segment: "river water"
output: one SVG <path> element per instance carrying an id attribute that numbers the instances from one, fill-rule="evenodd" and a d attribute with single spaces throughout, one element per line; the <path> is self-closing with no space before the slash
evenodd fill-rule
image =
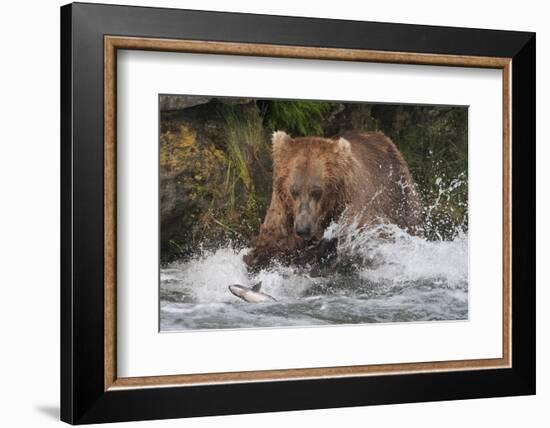
<path id="1" fill-rule="evenodd" d="M 351 260 L 354 268 L 342 273 L 333 273 L 312 277 L 307 269 L 289 266 L 275 266 L 255 274 L 249 274 L 242 258 L 248 249 L 236 249 L 228 246 L 212 251 L 203 251 L 194 258 L 164 266 L 160 273 L 160 331 L 175 331 L 203 329 L 223 329 L 343 324 L 468 320 L 468 239 L 466 234 L 460 233 L 451 241 L 432 241 L 411 235 L 394 226 L 382 226 L 372 229 L 359 230 L 355 224 L 344 225 L 332 224 L 324 234 L 327 239 L 338 238 L 338 259 L 349 266 Z M 261 291 L 275 297 L 276 302 L 252 304 L 241 300 L 229 292 L 228 285 L 237 284 L 251 287 L 258 282 L 262 282 Z"/>

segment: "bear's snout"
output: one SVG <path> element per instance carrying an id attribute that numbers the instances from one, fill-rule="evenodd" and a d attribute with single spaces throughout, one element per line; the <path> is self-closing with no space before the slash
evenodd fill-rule
<path id="1" fill-rule="evenodd" d="M 312 241 L 317 233 L 317 214 L 318 206 L 317 201 L 312 198 L 301 198 L 295 202 L 297 202 L 297 211 L 295 215 L 294 227 L 294 231 L 297 236 L 305 241 Z"/>
<path id="2" fill-rule="evenodd" d="M 296 235 L 306 241 L 310 241 L 314 236 L 316 232 L 315 221 L 311 214 L 307 211 L 304 210 L 297 215 L 296 220 L 294 224 L 294 231 Z"/>
<path id="3" fill-rule="evenodd" d="M 310 239 L 312 235 L 311 230 L 312 232 L 311 225 L 307 224 L 303 225 L 300 225 L 302 226 L 296 228 L 296 234 L 303 239 L 308 240 Z"/>

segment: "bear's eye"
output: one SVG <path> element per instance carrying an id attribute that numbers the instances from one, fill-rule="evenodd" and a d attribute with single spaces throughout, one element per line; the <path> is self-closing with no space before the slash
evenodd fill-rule
<path id="1" fill-rule="evenodd" d="M 294 199 L 298 198 L 299 194 L 299 192 L 297 188 L 291 188 L 291 195 Z"/>
<path id="2" fill-rule="evenodd" d="M 313 189 L 312 191 L 311 189 L 310 195 L 313 199 L 318 200 L 321 198 L 322 194 L 322 190 L 320 189 Z"/>

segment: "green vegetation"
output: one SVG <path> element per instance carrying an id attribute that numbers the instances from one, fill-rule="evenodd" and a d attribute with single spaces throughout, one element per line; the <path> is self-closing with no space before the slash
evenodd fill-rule
<path id="1" fill-rule="evenodd" d="M 370 131 L 379 130 L 389 136 L 401 150 L 415 179 L 424 204 L 424 234 L 431 239 L 450 239 L 459 232 L 467 230 L 468 113 L 466 108 L 459 107 L 345 103 L 327 103 L 315 101 L 259 100 L 249 99 L 219 99 L 193 104 L 193 97 L 186 97 L 187 109 L 161 112 L 160 159 L 161 197 L 161 253 L 163 262 L 190 255 L 198 246 L 214 248 L 227 241 L 239 245 L 248 245 L 258 231 L 271 198 L 271 156 L 270 135 L 275 130 L 283 130 L 294 136 L 315 135 L 332 137 L 346 130 Z"/>
<path id="2" fill-rule="evenodd" d="M 264 121 L 265 125 L 270 131 L 283 130 L 294 136 L 306 136 L 310 135 L 323 136 L 324 132 L 323 125 L 326 118 L 332 110 L 332 104 L 327 102 L 307 101 L 268 101 L 263 103 L 265 107 Z"/>
<path id="3" fill-rule="evenodd" d="M 240 230 L 243 226 L 247 229 L 237 233 L 248 238 L 254 230 L 258 230 L 270 196 L 270 180 L 271 170 L 269 164 L 270 145 L 258 109 L 251 106 L 247 108 L 237 108 L 230 106 L 224 110 L 224 131 L 227 169 L 224 186 L 228 196 L 227 214 L 240 223 L 231 229 L 235 231 Z"/>

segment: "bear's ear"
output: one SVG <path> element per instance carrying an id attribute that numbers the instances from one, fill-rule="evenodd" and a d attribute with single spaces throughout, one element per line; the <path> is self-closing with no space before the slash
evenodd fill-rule
<path id="1" fill-rule="evenodd" d="M 350 154 L 351 152 L 351 145 L 349 141 L 342 137 L 336 142 L 335 147 L 335 151 L 339 153 L 346 154 Z"/>
<path id="2" fill-rule="evenodd" d="M 283 131 L 277 131 L 273 133 L 272 138 L 272 144 L 273 152 L 274 156 L 275 156 L 281 152 L 281 151 L 291 139 L 291 137 Z"/>

